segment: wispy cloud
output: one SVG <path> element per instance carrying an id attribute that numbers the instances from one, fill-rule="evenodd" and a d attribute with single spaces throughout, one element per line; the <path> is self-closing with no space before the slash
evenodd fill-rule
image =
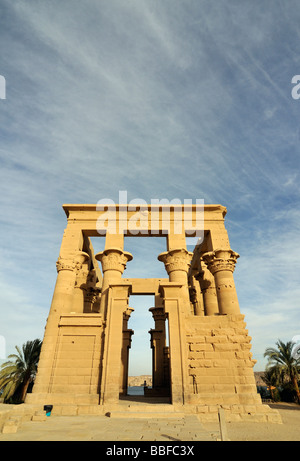
<path id="1" fill-rule="evenodd" d="M 267 1 L 235 4 L 231 2 L 179 1 L 150 2 L 145 0 L 71 2 L 6 1 L 2 2 L 1 47 L 2 58 L 0 72 L 6 79 L 6 100 L 0 100 L 1 212 L 1 268 L 4 287 L 0 309 L 1 323 L 9 331 L 18 331 L 14 312 L 19 312 L 22 319 L 26 304 L 32 328 L 23 327 L 25 332 L 38 331 L 55 282 L 55 265 L 65 221 L 61 205 L 65 203 L 95 203 L 104 196 L 117 201 L 119 190 L 127 190 L 129 200 L 138 197 L 149 201 L 153 198 L 204 198 L 205 203 L 220 203 L 228 207 L 227 225 L 233 249 L 241 253 L 236 273 L 238 293 L 249 321 L 258 355 L 264 346 L 260 325 L 268 325 L 264 334 L 271 340 L 282 333 L 287 338 L 297 323 L 298 290 L 299 184 L 299 150 L 300 102 L 291 99 L 291 77 L 299 73 L 300 59 L 298 50 L 300 6 L 293 0 L 288 5 L 276 0 L 271 10 Z M 139 271 L 139 262 L 152 254 L 142 240 L 132 246 L 135 258 L 127 273 Z M 145 273 L 154 274 L 159 270 L 156 261 L 146 266 L 141 264 Z M 290 305 L 282 323 L 280 305 L 286 302 Z M 160 252 L 161 245 L 154 242 L 151 250 Z M 41 305 L 41 315 L 32 316 L 30 310 L 38 311 Z M 18 293 L 9 299 L 11 292 Z"/>

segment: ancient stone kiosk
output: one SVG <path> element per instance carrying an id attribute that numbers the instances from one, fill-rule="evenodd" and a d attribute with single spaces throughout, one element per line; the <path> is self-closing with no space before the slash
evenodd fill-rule
<path id="1" fill-rule="evenodd" d="M 149 345 L 152 349 L 152 389 L 147 390 L 145 397 L 165 396 L 168 403 L 164 410 L 186 413 L 195 413 L 202 421 L 218 419 L 218 409 L 223 408 L 228 421 L 252 420 L 257 421 L 280 422 L 279 414 L 262 403 L 255 384 L 250 340 L 244 319 L 240 311 L 233 274 L 239 255 L 231 249 L 224 223 L 226 208 L 220 205 L 149 205 L 145 206 L 119 205 L 63 205 L 68 220 L 57 262 L 57 278 L 52 302 L 46 325 L 38 371 L 32 394 L 28 394 L 26 403 L 41 405 L 52 404 L 55 414 L 104 414 L 121 409 L 119 397 L 127 393 L 128 377 L 128 360 L 133 332 L 127 325 L 133 310 L 130 306 L 130 295 L 153 295 L 154 305 L 150 310 L 156 326 L 150 330 Z M 125 278 L 123 272 L 133 257 L 124 247 L 124 237 L 160 237 L 166 239 L 166 251 L 156 256 L 166 269 L 166 278 Z M 95 237 L 105 239 L 105 250 L 95 255 L 91 241 Z M 187 252 L 187 238 L 197 237 L 194 252 Z M 200 213 L 203 219 L 197 220 Z"/>

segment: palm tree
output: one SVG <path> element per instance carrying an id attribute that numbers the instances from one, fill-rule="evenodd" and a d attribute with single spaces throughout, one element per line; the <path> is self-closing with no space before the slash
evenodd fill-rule
<path id="1" fill-rule="evenodd" d="M 300 360 L 293 357 L 292 352 L 294 345 L 292 341 L 287 342 L 286 344 L 279 340 L 278 340 L 276 344 L 279 349 L 271 348 L 267 348 L 264 354 L 264 356 L 268 358 L 268 369 L 283 383 L 286 377 L 288 378 L 292 385 L 296 393 L 298 402 L 300 405 L 300 393 L 299 389 L 298 384 L 300 365 Z"/>
<path id="2" fill-rule="evenodd" d="M 270 392 L 272 400 L 275 401 L 274 388 L 276 388 L 278 384 L 278 377 L 272 368 L 267 368 L 265 371 L 263 376 L 261 376 L 262 379 L 267 386 Z"/>
<path id="3" fill-rule="evenodd" d="M 27 392 L 29 384 L 32 383 L 36 375 L 42 341 L 38 339 L 32 341 L 28 341 L 22 346 L 22 350 L 16 345 L 17 354 L 12 354 L 8 356 L 9 360 L 1 365 L 0 376 L 0 387 L 3 391 L 2 397 L 6 403 L 11 397 L 17 397 L 20 402 L 24 402 Z"/>

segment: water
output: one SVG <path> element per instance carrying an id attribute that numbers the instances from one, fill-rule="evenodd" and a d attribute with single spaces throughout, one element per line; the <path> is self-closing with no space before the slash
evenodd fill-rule
<path id="1" fill-rule="evenodd" d="M 129 395 L 144 395 L 144 386 L 128 386 L 127 393 Z"/>

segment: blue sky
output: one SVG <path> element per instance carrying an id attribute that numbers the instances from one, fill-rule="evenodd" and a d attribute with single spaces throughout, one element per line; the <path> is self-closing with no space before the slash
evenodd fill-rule
<path id="1" fill-rule="evenodd" d="M 197 0 L 136 0 L 38 1 L 2 0 L 0 8 L 0 73 L 6 81 L 6 99 L 0 99 L 1 213 L 0 333 L 5 338 L 7 355 L 28 339 L 42 338 L 56 278 L 56 263 L 66 219 L 61 207 L 63 203 L 96 203 L 105 197 L 118 202 L 119 190 L 127 191 L 129 200 L 140 198 L 149 202 L 153 199 L 204 199 L 205 203 L 221 204 L 227 207 L 226 225 L 232 249 L 240 254 L 235 273 L 235 280 L 240 304 L 251 338 L 256 372 L 264 369 L 263 353 L 267 347 L 273 347 L 278 338 L 286 342 L 300 333 L 300 261 L 299 238 L 300 220 L 299 197 L 300 100 L 293 99 L 291 79 L 300 73 L 299 35 L 300 5 L 296 0 L 209 1 Z M 146 276 L 165 276 L 163 269 L 155 256 L 164 250 L 165 241 L 156 239 L 126 240 L 126 249 L 134 254 L 134 260 L 127 265 L 126 277 L 136 276 L 147 260 Z M 140 337 L 145 341 L 147 352 L 131 364 L 131 374 L 151 373 L 148 330 L 153 326 L 147 310 L 153 304 L 151 299 L 132 299 L 135 310 L 132 320 L 137 345 Z"/>

